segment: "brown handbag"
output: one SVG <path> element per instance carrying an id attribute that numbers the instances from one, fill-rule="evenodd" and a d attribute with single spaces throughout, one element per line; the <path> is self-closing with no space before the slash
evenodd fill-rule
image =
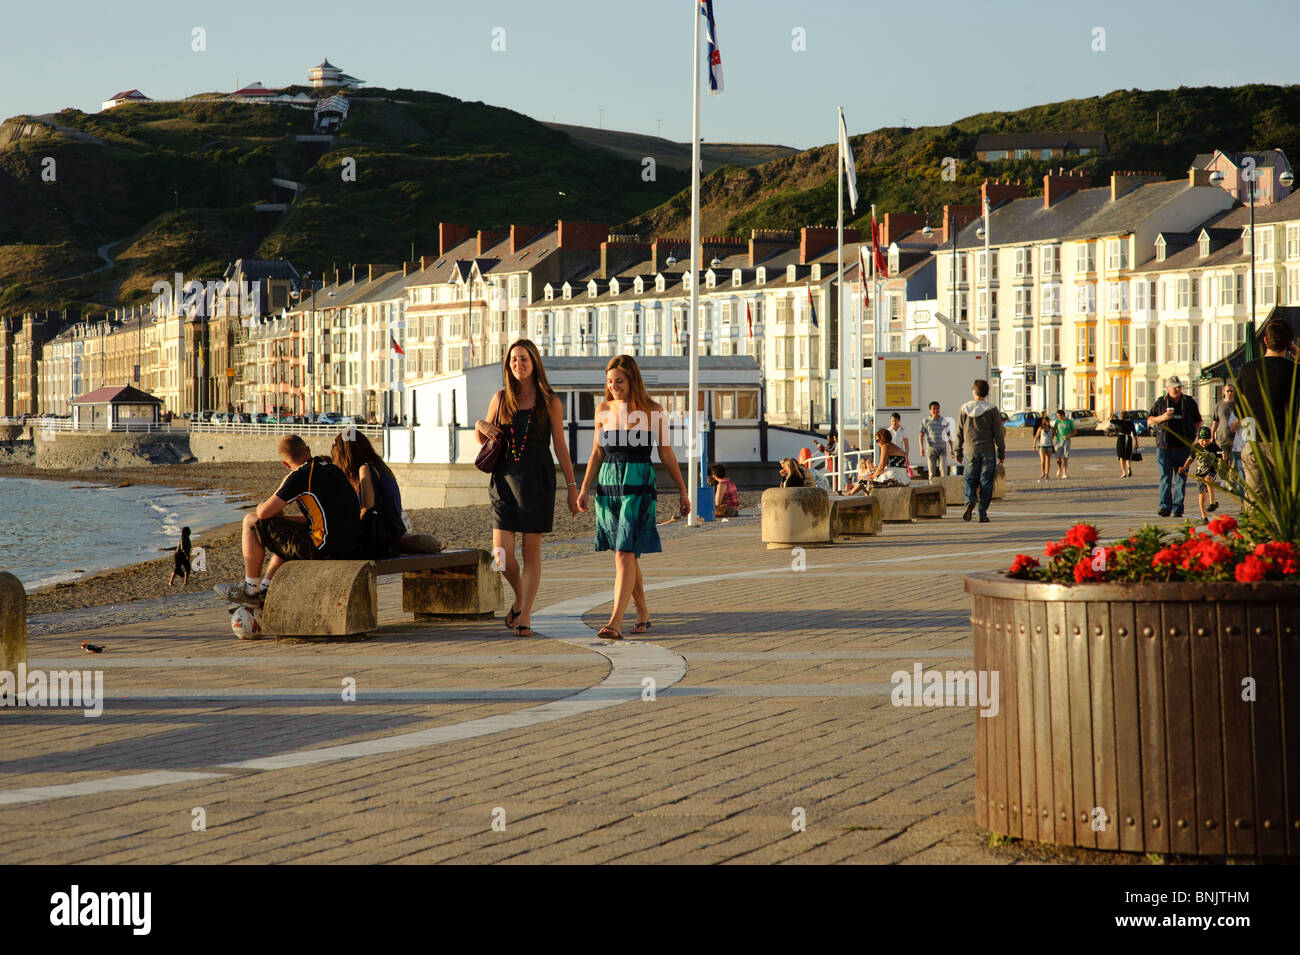
<path id="1" fill-rule="evenodd" d="M 483 443 L 477 455 L 474 463 L 476 468 L 485 473 L 493 473 L 499 460 L 502 448 L 502 442 L 497 439 L 489 439 Z"/>

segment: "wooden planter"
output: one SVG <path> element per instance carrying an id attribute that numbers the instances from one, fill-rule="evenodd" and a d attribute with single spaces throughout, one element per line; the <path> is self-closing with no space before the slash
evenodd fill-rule
<path id="1" fill-rule="evenodd" d="M 1300 585 L 1285 583 L 1184 583 L 1056 585 L 1016 580 L 998 572 L 969 575 L 976 670 L 999 670 L 997 716 L 976 718 L 976 810 L 978 825 L 993 832 L 1048 843 L 1124 851 L 1269 857 L 1300 856 Z M 1254 701 L 1243 700 L 1246 678 L 1254 680 Z"/>

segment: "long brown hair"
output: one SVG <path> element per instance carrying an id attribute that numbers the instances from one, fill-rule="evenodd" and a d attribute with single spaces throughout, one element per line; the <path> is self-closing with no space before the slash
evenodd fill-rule
<path id="1" fill-rule="evenodd" d="M 617 369 L 623 372 L 627 376 L 629 384 L 628 404 L 634 410 L 649 412 L 656 406 L 647 393 L 638 365 L 634 358 L 628 355 L 617 355 L 610 359 L 606 367 L 607 377 L 609 371 Z M 613 400 L 606 380 L 605 391 L 605 401 Z"/>
<path id="2" fill-rule="evenodd" d="M 510 370 L 510 355 L 517 346 L 526 350 L 532 360 L 536 397 L 534 408 L 536 421 L 539 427 L 548 420 L 551 399 L 556 396 L 548 382 L 539 351 L 534 343 L 527 339 L 518 339 L 506 349 L 503 361 L 503 381 L 502 400 L 498 403 L 497 423 L 505 425 L 512 423 L 519 404 L 519 383 Z"/>
<path id="3" fill-rule="evenodd" d="M 354 428 L 348 432 L 337 435 L 331 447 L 331 458 L 334 464 L 344 472 L 354 487 L 359 485 L 361 465 L 369 465 L 378 477 L 386 477 L 396 480 L 391 470 L 374 449 L 365 434 Z M 350 435 L 350 439 L 344 435 Z"/>

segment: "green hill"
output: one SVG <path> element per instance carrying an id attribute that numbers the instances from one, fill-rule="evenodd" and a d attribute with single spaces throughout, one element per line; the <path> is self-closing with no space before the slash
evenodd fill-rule
<path id="1" fill-rule="evenodd" d="M 513 111 L 422 91 L 370 89 L 349 95 L 350 114 L 331 150 L 320 155 L 294 137 L 313 132 L 310 109 L 193 99 L 176 103 L 127 104 L 97 115 L 68 110 L 46 117 L 16 117 L 0 125 L 0 311 L 9 312 L 46 307 L 100 308 L 146 299 L 153 280 L 178 272 L 212 279 L 236 256 L 290 257 L 300 269 L 320 270 L 335 263 L 402 260 L 409 255 L 436 252 L 438 220 L 458 221 L 485 228 L 577 218 L 619 223 L 664 201 L 688 183 L 685 173 L 661 169 L 657 182 L 642 182 L 640 164 L 573 143 L 567 136 Z M 283 201 L 271 181 L 274 176 L 306 187 L 284 216 L 253 211 L 256 204 Z M 115 266 L 103 269 L 99 249 L 109 244 Z M 343 181 L 344 160 L 355 161 L 356 181 Z M 41 179 L 53 158 L 54 181 Z"/>
<path id="2" fill-rule="evenodd" d="M 1300 160 L 1300 86 L 1253 86 L 1150 91 L 1129 90 L 1013 111 L 976 114 L 943 127 L 885 128 L 852 138 L 860 198 L 854 225 L 867 225 L 873 201 L 880 212 L 922 212 L 941 222 L 943 204 L 976 202 L 978 185 L 987 177 L 1028 180 L 1031 194 L 1041 191 L 1041 176 L 1059 166 L 1094 174 L 1094 182 L 1117 169 L 1161 171 L 1171 177 L 1184 176 L 1195 154 L 1219 148 L 1229 151 L 1280 147 L 1293 162 Z M 701 213 L 703 234 L 739 234 L 750 228 L 792 229 L 804 225 L 835 221 L 837 148 L 833 143 L 753 168 L 724 167 L 709 175 L 701 184 Z M 974 145 L 981 133 L 1105 130 L 1111 151 L 1108 156 L 1066 160 L 983 163 L 974 160 Z M 628 230 L 657 234 L 684 234 L 689 227 L 689 191 L 628 223 Z M 960 160 L 956 181 L 942 181 L 940 167 L 945 156 Z"/>

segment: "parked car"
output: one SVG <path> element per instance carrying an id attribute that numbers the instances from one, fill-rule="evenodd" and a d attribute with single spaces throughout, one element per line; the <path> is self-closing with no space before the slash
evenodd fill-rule
<path id="1" fill-rule="evenodd" d="M 1036 412 L 1028 411 L 1020 411 L 1011 415 L 1004 423 L 1005 427 L 1024 428 L 1035 428 L 1041 418 L 1041 414 Z"/>
<path id="2" fill-rule="evenodd" d="M 1074 422 L 1076 433 L 1082 433 L 1092 431 L 1096 431 L 1098 424 L 1097 418 L 1091 410 L 1073 410 L 1066 413 Z"/>
<path id="3" fill-rule="evenodd" d="M 263 424 L 276 423 L 276 419 L 271 415 L 267 413 L 258 413 L 254 415 L 254 423 Z"/>
<path id="4" fill-rule="evenodd" d="M 1120 412 L 1119 417 L 1133 422 L 1136 436 L 1149 436 L 1151 432 L 1147 419 L 1149 411 L 1141 409 L 1134 409 Z M 1114 423 L 1108 422 L 1105 432 L 1106 436 L 1115 436 Z"/>

